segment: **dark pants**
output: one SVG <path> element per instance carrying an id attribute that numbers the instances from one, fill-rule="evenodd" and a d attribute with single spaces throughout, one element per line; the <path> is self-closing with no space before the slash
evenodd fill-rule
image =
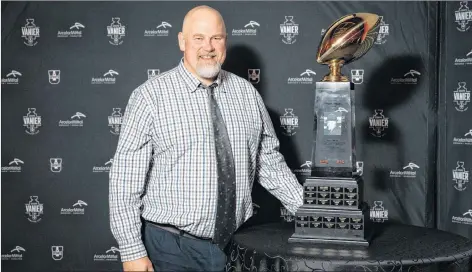
<path id="1" fill-rule="evenodd" d="M 220 272 L 225 271 L 226 259 L 225 253 L 217 246 L 209 240 L 198 240 L 167 231 L 160 228 L 149 223 L 144 223 L 144 236 L 143 241 L 147 251 L 149 258 L 153 264 L 154 270 L 159 272 L 164 271 L 174 271 L 178 272 L 189 271 L 197 271 Z"/>

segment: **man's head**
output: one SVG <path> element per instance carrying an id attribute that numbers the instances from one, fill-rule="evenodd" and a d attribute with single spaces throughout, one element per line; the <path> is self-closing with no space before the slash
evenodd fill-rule
<path id="1" fill-rule="evenodd" d="M 216 10 L 207 6 L 198 6 L 189 11 L 185 17 L 183 23 L 182 31 L 178 35 L 179 44 L 180 50 L 184 52 L 184 64 L 187 69 L 205 82 L 211 82 L 217 76 L 226 57 L 226 30 L 224 21 L 220 13 Z"/>

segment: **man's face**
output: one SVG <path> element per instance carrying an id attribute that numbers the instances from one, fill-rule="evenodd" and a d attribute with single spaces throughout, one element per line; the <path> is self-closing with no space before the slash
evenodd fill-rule
<path id="1" fill-rule="evenodd" d="M 202 11 L 196 14 L 189 19 L 187 28 L 184 28 L 185 33 L 179 33 L 179 47 L 184 53 L 184 62 L 186 63 L 186 67 L 202 78 L 207 79 L 211 79 L 217 76 L 226 57 L 226 36 L 224 23 L 221 18 L 212 13 Z"/>

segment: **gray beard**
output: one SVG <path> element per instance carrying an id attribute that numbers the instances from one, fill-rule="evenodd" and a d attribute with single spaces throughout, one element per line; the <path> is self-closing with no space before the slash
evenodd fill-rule
<path id="1" fill-rule="evenodd" d="M 196 70 L 197 74 L 201 77 L 207 79 L 215 78 L 217 76 L 221 69 L 221 64 L 217 62 L 215 65 L 197 65 Z"/>

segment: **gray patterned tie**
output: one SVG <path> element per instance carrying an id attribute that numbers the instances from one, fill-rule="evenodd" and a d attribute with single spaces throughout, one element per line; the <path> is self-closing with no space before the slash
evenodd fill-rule
<path id="1" fill-rule="evenodd" d="M 226 127 L 219 108 L 214 96 L 214 88 L 218 85 L 214 83 L 208 87 L 205 87 L 208 93 L 209 99 L 209 103 L 213 125 L 218 176 L 218 197 L 215 230 L 213 241 L 216 244 L 223 250 L 231 238 L 232 235 L 236 229 L 236 196 L 235 173 L 234 161 L 230 142 Z"/>

